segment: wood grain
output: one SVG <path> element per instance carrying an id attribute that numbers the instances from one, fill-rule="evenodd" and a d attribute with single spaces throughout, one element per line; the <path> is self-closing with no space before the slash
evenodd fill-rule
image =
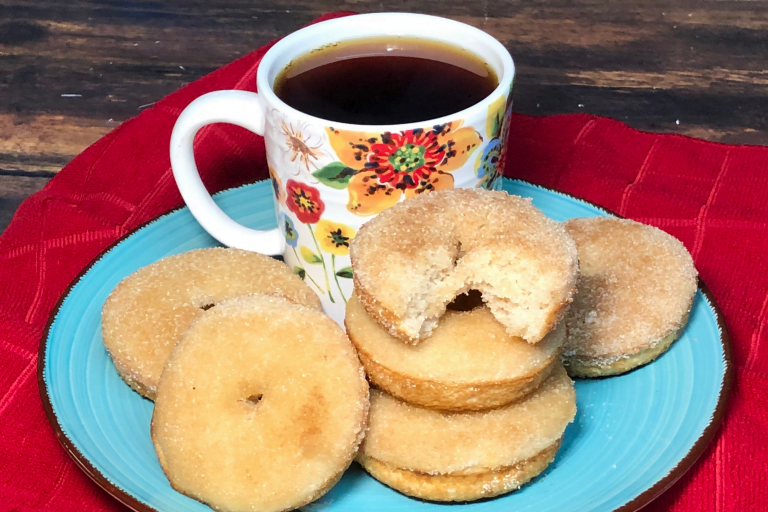
<path id="1" fill-rule="evenodd" d="M 501 40 L 512 53 L 518 70 L 514 93 L 516 112 L 538 115 L 583 111 L 616 118 L 642 130 L 674 132 L 716 141 L 757 144 L 768 144 L 768 70 L 768 1 L 625 0 L 621 1 L 574 0 L 526 1 L 403 0 L 398 2 L 307 0 L 219 0 L 214 3 L 201 0 L 158 1 L 78 0 L 64 3 L 51 0 L 0 0 L 0 169 L 2 194 L 22 197 L 46 179 L 30 172 L 54 173 L 88 145 L 147 106 L 184 85 L 274 39 L 298 29 L 322 13 L 346 8 L 360 12 L 413 11 L 450 17 L 481 28 Z M 0 211 L 5 212 L 16 203 L 3 199 Z"/>
<path id="2" fill-rule="evenodd" d="M 34 176 L 12 175 L 4 175 L 0 174 L 0 225 L 4 229 L 10 221 L 14 213 L 23 200 L 33 193 L 43 188 L 51 177 L 40 172 L 43 175 Z"/>

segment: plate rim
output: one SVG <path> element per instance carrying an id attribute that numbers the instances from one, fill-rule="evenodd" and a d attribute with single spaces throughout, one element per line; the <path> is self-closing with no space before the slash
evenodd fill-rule
<path id="1" fill-rule="evenodd" d="M 114 241 L 96 255 L 73 279 L 61 294 L 49 316 L 42 334 L 37 357 L 37 372 L 38 390 L 46 417 L 64 451 L 91 480 L 119 502 L 137 512 L 160 512 L 114 484 L 83 455 L 64 431 L 53 408 L 45 378 L 45 363 L 50 329 L 56 320 L 64 302 L 81 279 L 108 253 L 139 231 L 187 206 L 180 205 L 137 226 Z M 723 350 L 724 374 L 716 405 L 709 422 L 688 451 L 669 472 L 648 488 L 612 512 L 635 512 L 643 508 L 661 495 L 687 473 L 706 450 L 719 430 L 726 411 L 733 383 L 734 373 L 731 338 L 726 326 L 725 318 L 710 289 L 702 279 L 698 277 L 698 287 L 714 312 L 719 331 L 719 340 Z M 601 205 L 559 190 L 525 180 L 504 177 L 505 180 L 515 181 L 584 203 L 610 215 L 623 219 L 625 217 Z M 256 182 L 220 190 L 214 196 L 241 188 L 269 181 L 261 180 Z"/>

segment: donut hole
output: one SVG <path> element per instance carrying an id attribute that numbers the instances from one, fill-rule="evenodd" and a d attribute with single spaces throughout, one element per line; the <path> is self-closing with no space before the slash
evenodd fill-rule
<path id="1" fill-rule="evenodd" d="M 541 258 L 532 260 L 516 249 L 509 249 L 504 253 L 488 250 L 469 242 L 456 243 L 429 256 L 430 266 L 425 268 L 417 275 L 408 275 L 414 289 L 401 316 L 400 330 L 407 335 L 410 343 L 416 344 L 430 335 L 447 309 L 470 310 L 482 301 L 491 311 L 496 319 L 506 327 L 509 335 L 522 337 L 532 343 L 538 342 L 552 328 L 567 301 L 551 293 L 552 289 L 563 288 L 563 271 L 546 269 Z M 568 275 L 565 279 L 572 291 L 573 275 Z M 461 297 L 475 289 L 474 297 Z"/>
<path id="2" fill-rule="evenodd" d="M 193 290 L 193 295 L 190 299 L 192 304 L 200 310 L 207 311 L 211 309 L 216 306 L 217 302 L 221 302 L 224 297 L 218 298 L 209 293 L 202 292 L 199 290 Z"/>
<path id="3" fill-rule="evenodd" d="M 259 405 L 263 398 L 263 394 L 259 393 L 254 393 L 245 398 L 238 399 L 246 420 L 251 421 L 255 419 L 257 414 L 260 409 Z"/>
<path id="4" fill-rule="evenodd" d="M 263 394 L 259 393 L 255 394 L 253 394 L 244 399 L 243 402 L 247 405 L 252 407 L 256 407 L 261 401 L 263 397 Z"/>
<path id="5" fill-rule="evenodd" d="M 482 293 L 474 288 L 464 293 L 458 295 L 447 305 L 447 309 L 456 311 L 465 312 L 470 311 L 483 306 Z"/>

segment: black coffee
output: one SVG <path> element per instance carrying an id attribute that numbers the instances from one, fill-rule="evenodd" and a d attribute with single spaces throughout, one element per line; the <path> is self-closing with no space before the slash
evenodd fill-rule
<path id="1" fill-rule="evenodd" d="M 428 120 L 454 113 L 473 105 L 487 97 L 498 85 L 498 77 L 479 57 L 463 49 L 446 44 L 415 38 L 375 38 L 347 41 L 315 50 L 293 61 L 277 76 L 273 88 L 278 97 L 291 107 L 308 114 L 332 121 L 367 125 L 408 123 Z"/>

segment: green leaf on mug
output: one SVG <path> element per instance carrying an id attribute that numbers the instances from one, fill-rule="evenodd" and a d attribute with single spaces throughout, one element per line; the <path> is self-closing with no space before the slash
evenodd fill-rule
<path id="1" fill-rule="evenodd" d="M 300 249 L 301 256 L 307 263 L 312 264 L 318 264 L 322 263 L 322 258 L 305 246 L 302 246 Z"/>
<path id="2" fill-rule="evenodd" d="M 341 190 L 347 188 L 349 181 L 358 171 L 347 166 L 340 162 L 333 162 L 318 170 L 312 173 L 312 175 L 325 185 L 335 189 Z"/>
<path id="3" fill-rule="evenodd" d="M 298 266 L 294 266 L 293 269 L 294 274 L 298 275 L 302 280 L 304 280 L 306 276 L 306 272 L 304 268 Z"/>
<path id="4" fill-rule="evenodd" d="M 492 129 L 491 133 L 493 138 L 499 137 L 501 133 L 504 120 L 504 112 L 500 110 L 494 117 L 492 121 Z"/>
<path id="5" fill-rule="evenodd" d="M 353 277 L 353 270 L 351 266 L 347 266 L 338 270 L 335 275 L 342 278 L 352 279 Z"/>

